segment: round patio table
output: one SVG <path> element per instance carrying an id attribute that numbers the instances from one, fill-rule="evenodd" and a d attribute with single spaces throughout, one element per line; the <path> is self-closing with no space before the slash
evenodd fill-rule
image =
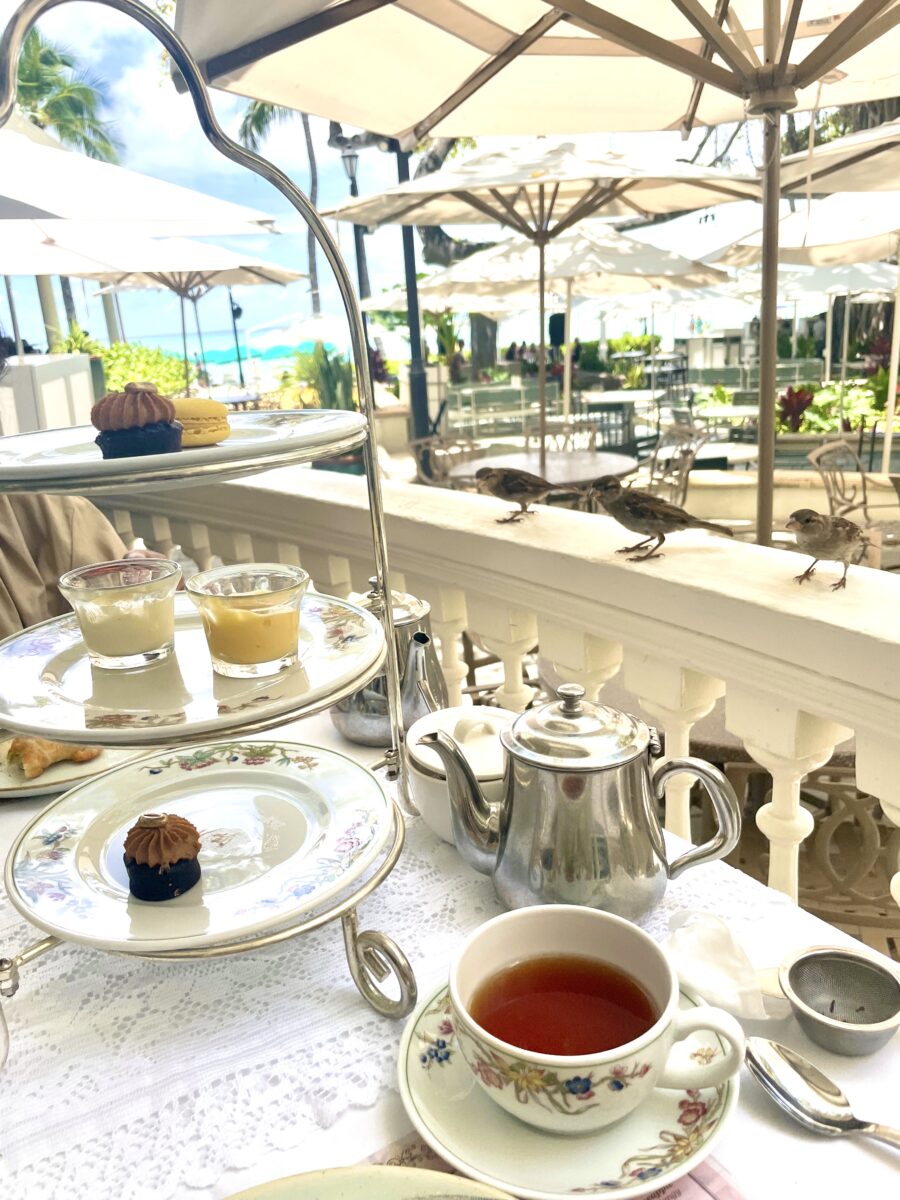
<path id="1" fill-rule="evenodd" d="M 545 471 L 541 472 L 540 455 L 538 451 L 529 451 L 472 459 L 454 466 L 449 472 L 449 479 L 471 478 L 479 468 L 487 467 L 523 470 L 535 475 L 541 475 L 553 484 L 562 486 L 586 484 L 604 475 L 624 476 L 636 469 L 638 462 L 636 458 L 624 454 L 589 451 L 565 451 L 547 452 Z"/>

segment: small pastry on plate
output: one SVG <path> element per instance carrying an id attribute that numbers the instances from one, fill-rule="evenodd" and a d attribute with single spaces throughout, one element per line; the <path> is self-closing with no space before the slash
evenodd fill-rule
<path id="1" fill-rule="evenodd" d="M 228 411 L 226 406 L 214 400 L 205 398 L 181 398 L 173 400 L 176 418 L 183 425 L 182 440 L 183 448 L 210 446 L 222 442 L 230 436 L 231 431 L 228 421 Z"/>
<path id="2" fill-rule="evenodd" d="M 20 767 L 27 781 L 36 779 L 49 767 L 59 762 L 70 761 L 74 763 L 83 763 L 91 761 L 102 753 L 101 748 L 82 745 L 67 744 L 46 740 L 38 737 L 18 736 L 13 739 L 7 752 L 7 765 L 14 765 Z"/>
<path id="3" fill-rule="evenodd" d="M 180 451 L 182 443 L 182 427 L 175 417 L 175 407 L 171 400 L 158 394 L 153 384 L 141 382 L 127 383 L 123 392 L 106 394 L 91 410 L 91 422 L 100 432 L 95 440 L 105 459 L 158 454 Z"/>
<path id="4" fill-rule="evenodd" d="M 147 813 L 140 816 L 136 824 L 129 830 L 124 843 L 124 859 L 131 894 L 138 899 L 146 901 L 162 901 L 174 898 L 190 890 L 200 879 L 201 870 L 197 855 L 202 846 L 197 829 L 192 823 L 174 814 Z"/>

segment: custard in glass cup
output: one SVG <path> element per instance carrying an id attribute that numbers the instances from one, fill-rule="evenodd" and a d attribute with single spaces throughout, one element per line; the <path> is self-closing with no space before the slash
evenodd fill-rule
<path id="1" fill-rule="evenodd" d="M 167 657 L 174 650 L 174 595 L 182 573 L 179 564 L 171 560 L 134 558 L 93 564 L 64 573 L 59 580 L 59 589 L 75 612 L 91 664 L 104 669 L 128 669 L 145 666 Z"/>
<path id="2" fill-rule="evenodd" d="M 300 604 L 310 581 L 308 573 L 297 567 L 262 563 L 225 566 L 197 574 L 187 581 L 186 589 L 200 612 L 214 671 L 223 676 L 243 678 L 269 676 L 290 668 L 298 661 Z"/>

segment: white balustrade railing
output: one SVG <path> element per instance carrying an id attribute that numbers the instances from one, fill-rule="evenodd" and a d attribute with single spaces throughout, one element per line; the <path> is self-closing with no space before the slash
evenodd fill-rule
<path id="1" fill-rule="evenodd" d="M 508 507 L 490 498 L 405 484 L 384 484 L 391 580 L 428 600 L 453 703 L 466 671 L 459 657 L 458 636 L 465 628 L 502 660 L 505 675 L 497 701 L 506 707 L 523 708 L 533 695 L 522 676 L 522 657 L 536 644 L 561 677 L 583 683 L 594 697 L 619 670 L 649 717 L 665 730 L 669 755 L 687 752 L 692 728 L 724 692 L 727 727 L 773 779 L 773 793 L 756 818 L 771 846 L 769 884 L 796 898 L 799 845 L 811 830 L 811 818 L 799 803 L 802 776 L 829 760 L 835 745 L 855 732 L 857 785 L 880 799 L 887 816 L 900 825 L 900 579 L 886 572 L 852 568 L 846 592 L 829 591 L 840 570 L 823 564 L 814 580 L 800 588 L 792 579 L 805 564 L 795 555 L 694 532 L 671 538 L 664 558 L 634 566 L 614 553 L 632 538 L 608 518 L 545 506 L 519 524 L 496 524 Z M 303 563 L 320 590 L 342 596 L 365 587 L 373 565 L 364 480 L 333 473 L 293 467 L 245 481 L 106 498 L 101 503 L 125 539 L 135 536 L 164 551 L 178 544 L 204 568 L 215 554 L 227 561 L 272 560 Z M 687 784 L 675 779 L 667 796 L 667 827 L 689 835 Z M 900 872 L 893 879 L 894 896 L 900 903 Z"/>

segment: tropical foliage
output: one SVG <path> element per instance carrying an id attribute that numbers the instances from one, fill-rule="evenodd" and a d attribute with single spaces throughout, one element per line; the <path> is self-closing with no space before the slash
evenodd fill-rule
<path id="1" fill-rule="evenodd" d="M 102 118 L 101 113 L 106 97 L 106 86 L 104 80 L 81 69 L 76 58 L 66 49 L 44 38 L 38 29 L 32 28 L 26 37 L 19 62 L 17 82 L 17 102 L 26 117 L 40 128 L 52 130 L 63 144 L 77 149 L 90 157 L 110 162 L 118 161 L 120 144 L 116 138 L 111 123 Z"/>
<path id="2" fill-rule="evenodd" d="M 185 391 L 185 371 L 184 362 L 180 357 L 168 354 L 159 348 L 121 342 L 100 348 L 100 355 L 103 361 L 106 385 L 110 391 L 122 391 L 127 382 L 144 381 L 152 383 L 161 394 L 166 396 L 183 395 Z M 196 368 L 189 363 L 189 379 L 194 382 L 197 375 Z"/>
<path id="3" fill-rule="evenodd" d="M 93 356 L 102 355 L 102 348 L 100 343 L 81 328 L 77 321 L 73 321 L 70 326 L 68 336 L 59 340 L 52 345 L 51 352 L 55 354 L 72 353 L 84 353 Z"/>

